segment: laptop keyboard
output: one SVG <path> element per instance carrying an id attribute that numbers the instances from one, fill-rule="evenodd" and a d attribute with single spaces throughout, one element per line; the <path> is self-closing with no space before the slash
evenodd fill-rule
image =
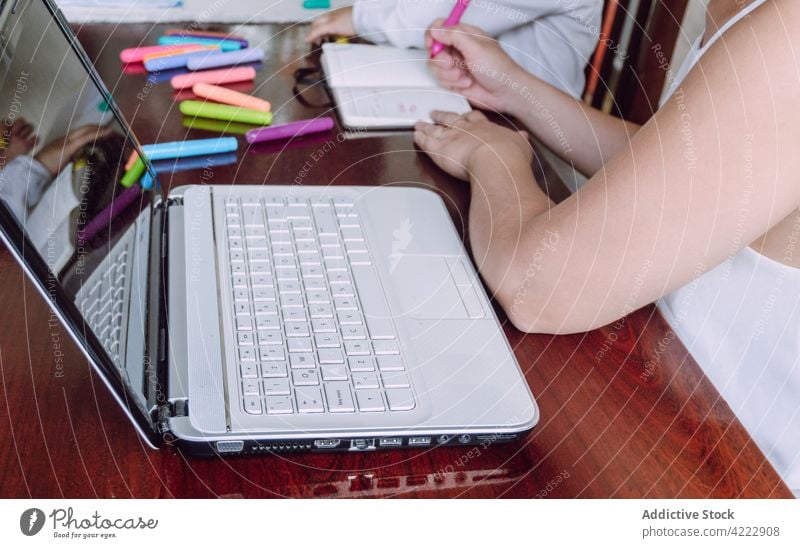
<path id="1" fill-rule="evenodd" d="M 226 198 L 225 203 L 225 229 L 229 259 L 238 372 L 242 411 L 252 415 L 278 415 L 316 413 L 365 413 L 409 411 L 415 407 L 412 385 L 357 211 L 350 200 L 286 198 Z"/>
<path id="2" fill-rule="evenodd" d="M 86 322 L 116 364 L 122 366 L 125 345 L 124 334 L 127 315 L 126 285 L 132 262 L 132 248 L 133 242 L 131 236 L 134 232 L 128 232 L 90 276 L 76 296 L 76 303 Z"/>

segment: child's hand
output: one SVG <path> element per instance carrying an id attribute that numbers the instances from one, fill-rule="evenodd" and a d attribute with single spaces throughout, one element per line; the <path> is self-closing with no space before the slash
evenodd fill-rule
<path id="1" fill-rule="evenodd" d="M 480 108 L 501 111 L 513 110 L 514 104 L 523 101 L 520 94 L 521 76 L 525 75 L 525 70 L 518 65 L 503 51 L 498 42 L 476 27 L 463 24 L 450 27 L 442 27 L 443 19 L 435 20 L 426 33 L 426 48 L 429 50 L 434 39 L 448 47 L 428 62 L 432 72 L 442 86 L 462 94 L 474 105 Z"/>
<path id="2" fill-rule="evenodd" d="M 10 126 L 7 120 L 2 121 L 2 136 L 0 139 L 0 149 L 5 149 L 5 161 L 9 162 L 20 155 L 27 154 L 34 148 L 36 141 L 36 136 L 32 125 L 28 123 L 25 119 L 20 117 L 15 120 Z"/>
<path id="3" fill-rule="evenodd" d="M 323 38 L 330 35 L 335 35 L 351 36 L 355 35 L 352 12 L 352 7 L 344 7 L 323 14 L 317 17 L 312 21 L 311 28 L 304 42 L 311 43 L 319 42 Z"/>
<path id="4" fill-rule="evenodd" d="M 433 111 L 430 116 L 437 124 L 419 122 L 415 125 L 414 138 L 417 145 L 442 169 L 453 176 L 467 181 L 475 167 L 471 162 L 481 161 L 482 153 L 487 153 L 509 164 L 517 162 L 529 167 L 532 160 L 532 149 L 526 138 L 522 133 L 511 130 L 490 122 L 482 113 L 475 110 L 461 116 L 451 112 Z"/>
<path id="5" fill-rule="evenodd" d="M 57 175 L 81 148 L 87 144 L 101 139 L 109 135 L 113 130 L 109 127 L 94 125 L 85 125 L 71 132 L 65 136 L 50 143 L 43 148 L 34 158 L 47 168 L 53 176 Z"/>

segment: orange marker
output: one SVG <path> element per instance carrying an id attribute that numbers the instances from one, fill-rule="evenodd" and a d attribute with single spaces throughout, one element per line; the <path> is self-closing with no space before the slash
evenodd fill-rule
<path id="1" fill-rule="evenodd" d="M 133 150 L 130 155 L 126 163 L 124 168 L 126 172 L 131 170 L 131 169 L 138 159 L 139 158 L 138 153 L 134 150 Z"/>
<path id="2" fill-rule="evenodd" d="M 268 101 L 242 93 L 214 85 L 200 82 L 193 85 L 192 90 L 194 94 L 198 97 L 226 104 L 264 112 L 271 112 L 271 105 Z"/>
<path id="3" fill-rule="evenodd" d="M 177 75 L 170 80 L 171 86 L 175 89 L 182 89 L 189 88 L 198 83 L 221 84 L 251 80 L 255 78 L 256 72 L 253 67 L 248 66 L 246 67 L 240 67 L 205 71 L 201 71 Z"/>
<path id="4" fill-rule="evenodd" d="M 188 45 L 189 46 L 180 47 L 165 51 L 150 53 L 143 56 L 143 61 L 146 61 L 158 58 L 168 57 L 205 50 L 219 50 L 218 46 Z"/>

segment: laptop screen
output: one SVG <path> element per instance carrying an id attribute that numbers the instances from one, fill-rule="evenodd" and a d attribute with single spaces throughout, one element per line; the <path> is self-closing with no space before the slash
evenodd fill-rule
<path id="1" fill-rule="evenodd" d="M 135 148 L 124 123 L 115 114 L 101 87 L 95 83 L 78 53 L 69 45 L 75 35 L 64 31 L 43 0 L 2 1 L 0 25 L 0 200 L 11 214 L 4 216 L 6 224 L 15 222 L 27 238 L 23 255 L 36 254 L 48 265 L 44 285 L 49 293 L 58 284 L 62 299 L 74 305 L 80 315 L 72 320 L 85 333 L 93 333 L 95 353 L 106 356 L 112 365 L 104 364 L 134 394 L 136 407 L 146 410 L 144 355 L 149 227 L 153 196 L 136 182 L 127 187 L 122 184 L 126 164 Z"/>

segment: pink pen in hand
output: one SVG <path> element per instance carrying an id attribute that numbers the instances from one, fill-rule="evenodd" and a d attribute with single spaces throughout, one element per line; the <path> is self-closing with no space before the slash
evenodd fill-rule
<path id="1" fill-rule="evenodd" d="M 470 0 L 456 0 L 456 4 L 450 14 L 444 22 L 443 27 L 450 27 L 458 24 L 462 16 L 469 4 Z M 444 49 L 444 45 L 434 39 L 431 47 L 430 54 L 430 58 L 434 58 Z"/>

